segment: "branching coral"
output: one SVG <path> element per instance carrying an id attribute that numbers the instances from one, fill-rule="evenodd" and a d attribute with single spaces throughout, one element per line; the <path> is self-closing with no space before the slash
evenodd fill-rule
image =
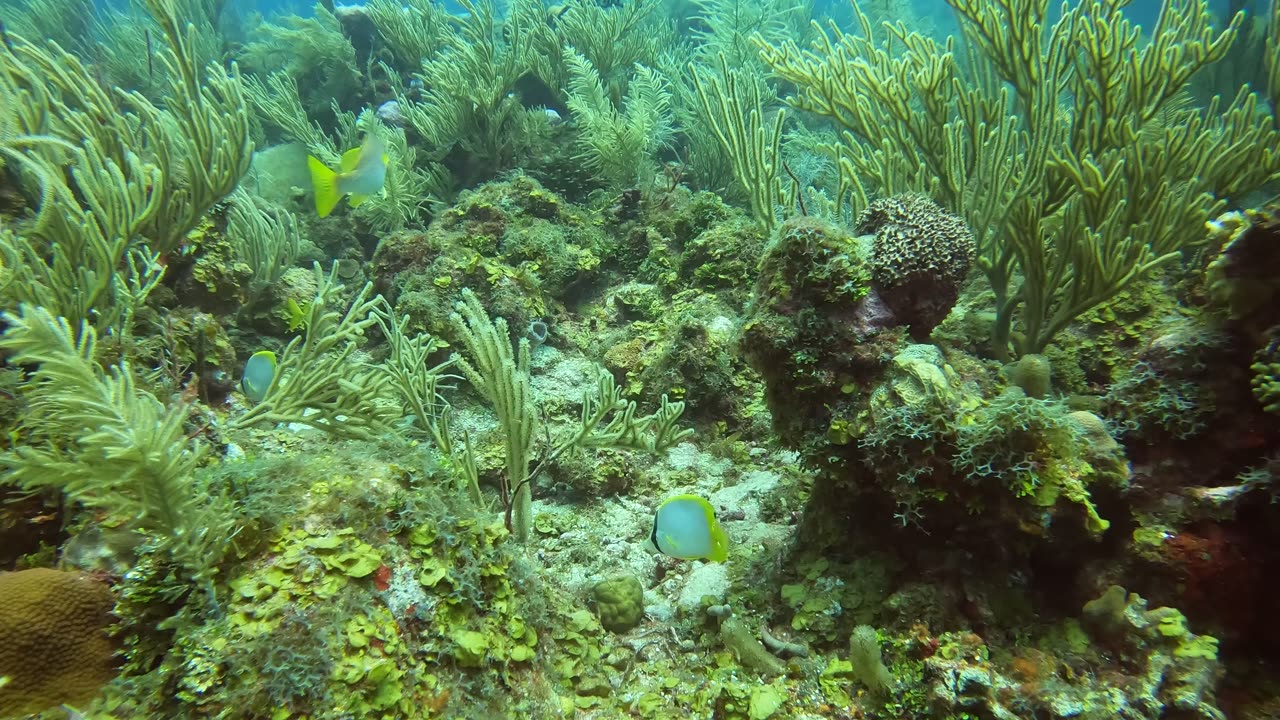
<path id="1" fill-rule="evenodd" d="M 463 446 L 455 445 L 449 429 L 450 407 L 439 393 L 441 382 L 458 378 L 446 373 L 454 358 L 432 365 L 429 359 L 447 345 L 442 340 L 424 333 L 413 335 L 408 334 L 409 316 L 398 317 L 388 304 L 377 313 L 377 322 L 391 349 L 389 357 L 380 368 L 389 378 L 389 385 L 398 394 L 406 412 L 413 417 L 418 428 L 428 432 L 443 456 L 455 462 L 458 478 L 476 507 L 483 507 L 474 457 L 470 452 L 470 438 L 465 436 Z"/>
<path id="2" fill-rule="evenodd" d="M 12 353 L 11 362 L 37 366 L 32 379 L 24 388 L 29 406 L 24 422 L 27 442 L 0 456 L 0 464 L 10 472 L 5 481 L 27 489 L 52 488 L 89 507 L 101 509 L 142 531 L 154 534 L 162 545 L 198 579 L 211 577 L 232 533 L 235 516 L 223 498 L 198 485 L 193 474 L 205 448 L 187 437 L 184 427 L 186 407 L 165 408 L 156 398 L 135 386 L 132 369 L 125 361 L 105 372 L 95 361 L 97 335 L 87 323 L 76 329 L 43 309 L 24 306 L 18 315 L 5 315 L 10 327 L 0 340 L 0 347 Z"/>
<path id="3" fill-rule="evenodd" d="M 90 321 L 98 328 L 126 334 L 131 330 L 129 319 L 162 277 L 157 255 L 144 245 L 130 247 L 135 231 L 157 211 L 159 198 L 146 183 L 159 180 L 161 174 L 152 166 L 143 166 L 136 156 L 129 155 L 130 166 L 124 169 L 90 149 L 75 149 L 70 153 L 79 167 L 76 186 L 77 200 L 54 164 L 34 155 L 22 156 L 21 167 L 34 173 L 44 187 L 44 199 L 32 229 L 24 233 L 11 231 L 0 233 L 0 253 L 9 272 L 3 291 L 10 304 L 26 303 L 39 306 L 74 323 Z M 49 141 L 28 136 L 9 143 L 15 148 L 32 141 Z"/>
<path id="4" fill-rule="evenodd" d="M 258 26 L 255 40 L 246 46 L 241 56 L 244 65 L 248 71 L 259 74 L 284 73 L 302 83 L 304 107 L 310 112 L 324 112 L 334 100 L 344 104 L 358 92 L 361 76 L 354 47 L 343 33 L 339 22 L 333 13 L 317 6 L 310 17 L 289 16 L 283 19 L 283 24 L 263 23 Z"/>
<path id="5" fill-rule="evenodd" d="M 149 7 L 164 33 L 169 48 L 156 56 L 169 77 L 167 107 L 162 109 L 136 92 L 113 97 L 78 59 L 52 44 L 45 50 L 14 36 L 0 62 L 0 155 L 40 189 L 40 205 L 33 225 L 8 235 L 2 251 L 14 278 L 7 288 L 15 301 L 37 304 L 75 324 L 90 319 L 96 327 L 127 333 L 131 313 L 160 278 L 156 255 L 173 249 L 211 206 L 231 191 L 247 169 L 251 154 L 247 118 L 238 73 L 213 64 L 201 71 L 194 47 L 194 29 L 179 27 L 173 0 L 149 0 Z"/>
<path id="6" fill-rule="evenodd" d="M 719 76 L 706 73 L 695 66 L 690 67 L 701 110 L 701 118 L 711 131 L 731 163 L 734 175 L 749 201 L 753 216 L 771 232 L 776 223 L 776 208 L 784 203 L 780 172 L 782 161 L 780 146 L 785 113 L 779 111 L 772 123 L 766 123 L 762 97 L 763 82 L 752 75 L 740 75 L 738 71 L 730 72 L 727 57 L 719 55 Z M 745 83 L 739 84 L 740 77 L 745 78 Z"/>
<path id="7" fill-rule="evenodd" d="M 699 11 L 694 33 L 699 42 L 696 52 L 702 57 L 708 59 L 723 55 L 728 63 L 744 76 L 758 76 L 764 74 L 759 52 L 752 43 L 752 39 L 758 36 L 769 42 L 781 42 L 786 39 L 804 36 L 806 19 L 812 16 L 813 3 L 809 0 L 693 0 Z"/>
<path id="8" fill-rule="evenodd" d="M 294 216 L 283 209 L 272 207 L 243 191 L 238 191 L 233 195 L 228 216 L 227 236 L 234 242 L 242 260 L 252 271 L 247 288 L 250 301 L 260 297 L 266 289 L 278 282 L 285 271 L 289 269 L 300 252 L 301 240 Z"/>
<path id="9" fill-rule="evenodd" d="M 577 0 L 566 4 L 564 12 L 554 20 L 554 33 L 536 33 L 537 41 L 544 46 L 535 63 L 535 71 L 552 88 L 567 88 L 573 75 L 572 67 L 566 64 L 562 48 L 571 47 L 585 59 L 598 74 L 607 96 L 616 105 L 620 105 L 626 95 L 637 64 L 656 68 L 663 53 L 674 47 L 677 41 L 674 33 L 665 20 L 659 3 L 654 0 L 643 0 L 618 6 L 604 6 L 598 3 Z"/>
<path id="10" fill-rule="evenodd" d="M 513 354 L 509 331 L 505 318 L 491 320 L 474 294 L 467 289 L 451 320 L 470 357 L 459 357 L 457 363 L 464 376 L 494 408 L 504 435 L 506 456 L 504 494 L 509 493 L 508 503 L 512 531 L 521 542 L 527 542 L 532 528 L 532 489 L 529 471 L 538 419 L 533 403 L 529 371 L 529 341 L 522 338 Z"/>
<path id="11" fill-rule="evenodd" d="M 1038 353 L 1079 314 L 1101 303 L 1203 239 L 1203 224 L 1228 198 L 1258 187 L 1280 171 L 1277 133 L 1246 87 L 1230 103 L 1164 113 L 1195 72 L 1224 58 L 1242 21 L 1239 15 L 1220 32 L 1214 30 L 1205 1 L 1166 4 L 1149 43 L 1113 0 L 1093 0 L 1073 6 L 1056 23 L 1048 24 L 1048 0 L 953 0 L 970 55 L 958 55 L 954 39 L 942 44 L 899 26 L 886 26 L 890 39 L 877 42 L 869 20 L 854 2 L 859 34 L 847 34 L 832 25 L 811 51 L 801 51 L 793 41 L 776 45 L 757 37 L 766 61 L 780 77 L 799 86 L 793 105 L 834 119 L 846 132 L 838 148 L 843 185 L 852 187 L 874 178 L 887 193 L 925 191 L 980 230 L 978 258 L 997 296 L 996 352 Z M 969 61 L 976 72 L 962 72 L 962 61 Z"/>
<path id="12" fill-rule="evenodd" d="M 371 285 L 367 284 L 357 293 L 344 313 L 338 304 L 342 286 L 336 283 L 336 267 L 326 276 L 316 264 L 314 268 L 318 292 L 304 310 L 305 335 L 292 339 L 281 353 L 275 378 L 261 401 L 231 423 L 233 427 L 242 428 L 264 423 L 291 422 L 305 424 L 336 435 L 368 438 L 386 429 L 388 409 L 378 402 L 390 378 L 376 368 L 361 365 L 353 359 L 365 330 L 379 321 L 376 312 L 381 300 L 380 296 L 370 297 Z"/>
<path id="13" fill-rule="evenodd" d="M 327 165 L 337 166 L 340 154 L 337 144 L 314 122 L 310 120 L 303 106 L 296 79 L 285 72 L 268 74 L 265 79 L 256 75 L 246 78 L 246 95 L 251 100 L 259 115 L 281 129 L 287 137 L 303 144 L 309 152 Z"/>
<path id="14" fill-rule="evenodd" d="M 601 373 L 597 388 L 583 392 L 581 422 L 554 439 L 534 465 L 533 450 L 538 423 L 529 376 L 529 339 L 521 338 L 513 355 L 509 329 L 504 318 L 490 319 L 474 293 L 466 289 L 451 320 L 470 357 L 457 356 L 458 367 L 480 394 L 494 406 L 505 438 L 506 463 L 502 489 L 508 509 L 508 524 L 520 542 L 527 542 L 532 529 L 532 485 L 542 468 L 566 452 L 594 448 L 616 448 L 662 452 L 685 439 L 693 432 L 675 427 L 684 409 L 684 403 L 670 401 L 663 395 L 658 411 L 638 418 L 636 403 L 626 400 L 610 374 Z"/>
<path id="15" fill-rule="evenodd" d="M 200 68 L 195 28 L 180 24 L 176 0 L 147 0 L 148 7 L 162 30 L 171 51 L 158 54 L 157 61 L 165 67 L 170 77 L 165 110 L 155 106 L 136 93 L 131 96 L 142 122 L 135 132 L 150 126 L 149 133 L 160 133 L 148 142 L 166 178 L 160 192 L 160 209 L 140 231 L 158 251 L 164 252 L 174 248 L 205 212 L 235 188 L 253 160 L 249 113 L 239 72 L 234 62 L 228 71 L 220 62 Z"/>
<path id="16" fill-rule="evenodd" d="M 1267 74 L 1266 89 L 1272 112 L 1271 116 L 1275 125 L 1280 129 L 1280 3 L 1272 3 L 1270 16 L 1267 28 L 1264 63 Z"/>
<path id="17" fill-rule="evenodd" d="M 366 12 L 369 18 L 400 63 L 416 68 L 422 60 L 435 53 L 447 31 L 448 17 L 442 6 L 427 0 L 410 0 L 407 4 L 394 0 L 371 0 L 366 6 Z"/>
<path id="18" fill-rule="evenodd" d="M 118 291 L 129 286 L 129 295 L 143 297 L 159 275 L 149 269 L 137 275 L 117 274 L 136 233 L 158 210 L 160 198 L 154 189 L 163 181 L 161 171 L 121 148 L 96 142 L 93 114 L 100 113 L 107 96 L 89 80 L 87 72 L 75 57 L 53 48 L 46 52 L 15 39 L 13 49 L 0 64 L 0 158 L 40 186 L 39 209 L 30 227 L 5 233 L 0 248 L 9 271 L 4 293 L 14 305 L 23 302 L 38 305 L 76 324 L 92 318 L 98 327 L 117 328 L 123 312 L 131 312 Z M 149 267 L 147 249 L 139 247 L 137 268 Z M 56 81 L 46 87 L 42 75 L 53 70 Z M 65 162 L 76 168 L 68 179 L 61 169 Z M 74 144 L 78 136 L 90 139 L 81 147 Z"/>
<path id="19" fill-rule="evenodd" d="M 423 209 L 433 203 L 437 204 L 450 193 L 448 172 L 441 165 L 428 161 L 421 169 L 417 165 L 418 152 L 408 142 L 403 129 L 385 127 L 367 111 L 356 121 L 356 126 L 382 138 L 386 143 L 389 160 L 382 192 L 360 206 L 356 211 L 356 215 L 366 220 L 374 231 L 383 234 L 417 224 Z"/>
<path id="20" fill-rule="evenodd" d="M 93 40 L 92 36 L 95 8 L 92 0 L 26 0 L 25 6 L 11 16 L 5 17 L 11 30 L 25 37 L 44 38 L 68 50 L 79 53 L 89 50 Z"/>
<path id="21" fill-rule="evenodd" d="M 469 15 L 442 41 L 443 49 L 423 61 L 421 76 L 427 88 L 423 102 L 417 102 L 402 94 L 397 99 L 407 124 L 442 154 L 457 143 L 476 156 L 480 164 L 497 170 L 511 166 L 513 149 L 520 139 L 510 132 L 523 108 L 510 94 L 517 81 L 531 69 L 536 55 L 538 33 L 546 31 L 545 15 L 541 5 L 530 0 L 516 0 L 505 22 L 500 22 L 493 0 L 460 0 Z"/>
<path id="22" fill-rule="evenodd" d="M 568 104 L 578 122 L 581 157 L 595 171 L 601 174 L 615 189 L 624 189 L 650 183 L 656 171 L 654 156 L 671 143 L 673 132 L 670 104 L 671 96 L 668 83 L 650 68 L 638 66 L 621 109 L 615 107 L 608 97 L 599 75 L 589 61 L 571 48 L 565 48 L 564 60 L 570 71 L 571 79 L 568 91 Z"/>
<path id="23" fill-rule="evenodd" d="M 95 43 L 91 55 L 95 69 L 105 87 L 127 88 L 138 92 L 154 102 L 159 102 L 168 85 L 167 69 L 163 64 L 138 60 L 151 54 L 154 40 L 162 37 L 159 26 L 150 19 L 145 0 L 129 0 L 116 5 L 100 7 L 93 14 L 93 36 L 110 40 Z M 222 37 L 214 26 L 204 19 L 180 9 L 178 15 L 184 22 L 190 22 L 196 31 L 195 50 L 201 66 L 220 58 L 223 50 Z"/>

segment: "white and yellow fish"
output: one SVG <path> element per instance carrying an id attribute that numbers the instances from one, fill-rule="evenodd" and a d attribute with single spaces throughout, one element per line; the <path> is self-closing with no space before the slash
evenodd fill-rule
<path id="1" fill-rule="evenodd" d="M 389 157 L 383 140 L 369 134 L 360 147 L 349 150 L 342 155 L 339 170 L 335 172 L 314 156 L 308 156 L 308 165 L 312 179 L 316 208 L 320 217 L 328 216 L 343 196 L 349 196 L 348 202 L 351 207 L 357 207 L 371 196 L 380 192 L 384 184 Z"/>
<path id="2" fill-rule="evenodd" d="M 678 495 L 667 499 L 656 510 L 650 536 L 646 542 L 646 548 L 651 552 L 659 552 L 672 557 L 685 560 L 706 559 L 715 562 L 724 562 L 727 558 L 728 538 L 715 517 L 714 510 L 708 501 L 696 495 Z"/>
<path id="3" fill-rule="evenodd" d="M 269 391 L 276 378 L 277 368 L 277 361 L 274 352 L 264 350 L 254 353 L 245 364 L 241 384 L 241 388 L 246 398 L 255 403 L 261 402 Z"/>

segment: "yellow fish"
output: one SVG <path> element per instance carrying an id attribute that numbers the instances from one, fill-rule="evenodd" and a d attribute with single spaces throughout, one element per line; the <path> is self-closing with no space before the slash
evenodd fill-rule
<path id="1" fill-rule="evenodd" d="M 294 298 L 289 298 L 286 305 L 286 311 L 288 318 L 288 331 L 295 331 L 305 327 L 307 320 L 307 308 L 299 305 Z"/>
<path id="2" fill-rule="evenodd" d="M 389 159 L 384 140 L 368 134 L 360 147 L 349 150 L 342 155 L 339 170 L 335 172 L 314 156 L 308 156 L 308 163 L 313 185 L 316 209 L 320 217 L 327 217 L 343 196 L 349 196 L 350 207 L 357 207 L 371 196 L 381 191 L 384 183 Z"/>

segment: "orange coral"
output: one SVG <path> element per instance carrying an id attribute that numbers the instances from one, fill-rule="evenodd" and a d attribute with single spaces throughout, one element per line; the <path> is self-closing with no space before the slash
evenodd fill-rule
<path id="1" fill-rule="evenodd" d="M 113 648 L 106 631 L 114 601 L 110 590 L 103 584 L 78 574 L 49 569 L 33 569 L 0 574 L 0 679 L 0 718 L 37 712 L 60 703 L 82 703 L 92 698 L 98 689 L 115 674 L 112 664 Z"/>

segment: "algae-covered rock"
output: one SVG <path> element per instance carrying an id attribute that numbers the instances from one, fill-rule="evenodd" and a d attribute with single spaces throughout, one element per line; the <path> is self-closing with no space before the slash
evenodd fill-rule
<path id="1" fill-rule="evenodd" d="M 593 597 L 602 627 L 618 633 L 626 632 L 640 624 L 644 614 L 643 588 L 639 580 L 633 575 L 619 575 L 604 580 L 596 584 L 593 589 Z"/>
<path id="2" fill-rule="evenodd" d="M 1134 716 L 1148 718 L 1180 717 L 1215 720 L 1224 716 L 1215 705 L 1215 686 L 1222 671 L 1218 658 L 1216 637 L 1191 633 L 1183 614 L 1175 608 L 1163 607 L 1147 610 L 1147 601 L 1135 593 L 1127 593 L 1123 587 L 1112 585 L 1098 598 L 1086 604 L 1083 609 L 1084 626 L 1099 639 L 1105 642 L 1112 653 L 1120 653 L 1127 665 L 1136 668 L 1128 682 L 1123 683 L 1123 702 L 1139 712 Z"/>
<path id="3" fill-rule="evenodd" d="M 829 417 L 835 389 L 847 387 L 852 391 L 869 386 L 880 373 L 886 354 L 895 352 L 901 334 L 884 332 L 898 325 L 871 291 L 868 243 L 854 237 L 846 231 L 814 218 L 798 217 L 781 224 L 765 253 L 755 288 L 742 328 L 740 344 L 748 363 L 763 377 L 766 398 L 776 429 L 784 443 L 800 445 L 806 435 L 826 434 L 824 418 Z"/>
<path id="4" fill-rule="evenodd" d="M 1254 361 L 1250 368 L 1254 374 L 1250 382 L 1255 396 L 1265 411 L 1276 414 L 1280 414 L 1280 335 L 1276 340 L 1261 348 L 1255 355 Z"/>
<path id="5" fill-rule="evenodd" d="M 873 398 L 873 404 L 889 402 L 916 407 L 931 405 L 938 407 L 946 407 L 955 403 L 959 397 L 955 389 L 959 382 L 956 372 L 946 363 L 937 345 L 913 344 L 902 349 L 892 360 L 886 380 L 881 386 L 882 391 Z"/>
<path id="6" fill-rule="evenodd" d="M 1280 318 L 1277 308 L 1280 297 L 1280 279 L 1277 275 L 1280 263 L 1280 206 L 1274 203 L 1262 209 L 1228 213 L 1209 223 L 1211 234 L 1210 243 L 1218 243 L 1218 252 L 1206 269 L 1205 280 L 1210 298 L 1214 305 L 1224 310 L 1233 321 L 1254 332 L 1275 324 Z"/>
<path id="7" fill-rule="evenodd" d="M 1099 597 L 1085 604 L 1082 611 L 1082 617 L 1086 626 L 1100 638 L 1116 638 L 1123 634 L 1128 624 L 1125 619 L 1125 614 L 1130 604 L 1130 599 L 1124 588 L 1113 584 Z"/>

